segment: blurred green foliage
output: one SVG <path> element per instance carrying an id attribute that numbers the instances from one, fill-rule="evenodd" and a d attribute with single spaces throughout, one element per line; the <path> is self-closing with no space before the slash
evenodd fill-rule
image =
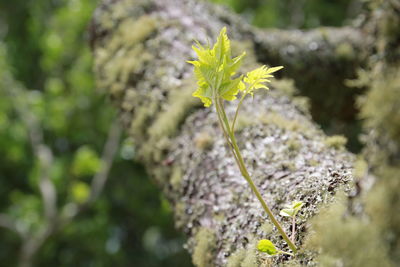
<path id="1" fill-rule="evenodd" d="M 42 201 L 38 184 L 41 166 L 40 161 L 35 155 L 29 142 L 27 123 L 23 121 L 18 111 L 21 107 L 33 116 L 42 130 L 44 143 L 52 150 L 54 157 L 48 173 L 57 191 L 57 208 L 68 209 L 73 204 L 83 203 L 88 198 L 92 176 L 102 168 L 101 156 L 111 123 L 115 118 L 115 111 L 109 105 L 103 92 L 96 91 L 92 71 L 92 55 L 87 44 L 86 28 L 97 2 L 93 0 L 0 0 L 0 154 L 0 215 L 5 214 L 15 220 L 14 227 L 23 233 L 33 233 L 41 231 L 45 224 Z M 166 200 L 161 197 L 156 187 L 152 184 L 139 164 L 132 162 L 135 153 L 134 141 L 125 137 L 120 146 L 105 188 L 96 202 L 45 241 L 35 257 L 35 266 L 191 266 L 189 256 L 182 249 L 183 238 L 174 230 L 171 211 Z M 302 0 L 211 0 L 229 5 L 258 26 L 288 28 L 307 28 L 323 25 L 341 25 L 350 13 L 353 0 L 332 1 Z M 19 262 L 21 245 L 28 240 L 21 240 L 15 233 L 0 227 L 0 266 L 15 266 Z"/>
<path id="2" fill-rule="evenodd" d="M 111 123 L 115 118 L 115 112 L 102 92 L 96 91 L 92 71 L 92 57 L 86 37 L 87 26 L 98 1 L 72 0 L 0 1 L 0 151 L 2 158 L 0 165 L 0 212 L 15 220 L 16 228 L 23 233 L 35 233 L 41 231 L 46 223 L 43 213 L 43 205 L 38 185 L 41 166 L 30 145 L 27 126 L 17 111 L 21 107 L 36 119 L 43 132 L 44 143 L 52 150 L 54 157 L 50 170 L 50 178 L 56 187 L 58 200 L 57 205 L 60 210 L 68 209 L 74 203 L 84 203 L 88 198 L 92 178 L 101 168 L 103 163 L 100 159 Z M 94 205 L 85 210 L 69 223 L 47 239 L 35 257 L 35 266 L 190 266 L 190 258 L 182 249 L 183 238 L 175 232 L 169 204 L 161 197 L 158 190 L 150 181 L 141 166 L 131 162 L 134 155 L 134 144 L 128 139 L 121 144 L 104 191 Z M 19 262 L 22 240 L 12 232 L 0 227 L 0 266 L 15 266 Z"/>
<path id="3" fill-rule="evenodd" d="M 253 24 L 260 27 L 291 28 L 312 28 L 320 26 L 341 26 L 350 18 L 359 11 L 360 5 L 360 1 L 350 0 L 337 0 L 335 1 L 327 0 L 243 0 L 210 0 L 210 1 L 228 6 L 248 19 Z"/>

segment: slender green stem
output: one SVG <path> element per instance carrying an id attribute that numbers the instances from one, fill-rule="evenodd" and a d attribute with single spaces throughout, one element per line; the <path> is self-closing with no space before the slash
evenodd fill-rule
<path id="1" fill-rule="evenodd" d="M 278 254 L 284 254 L 292 256 L 294 256 L 294 254 L 288 252 L 282 251 L 278 251 Z"/>
<path id="2" fill-rule="evenodd" d="M 295 241 L 295 237 L 296 227 L 295 214 L 292 219 L 292 232 L 291 239 L 293 243 Z"/>
<path id="3" fill-rule="evenodd" d="M 225 136 L 229 144 L 239 168 L 242 175 L 248 183 L 265 211 L 268 215 L 273 223 L 289 246 L 294 253 L 296 253 L 297 249 L 294 243 L 290 239 L 283 229 L 262 197 L 261 194 L 251 178 L 248 172 L 241 154 L 236 141 L 234 134 L 230 128 L 228 119 L 225 112 L 221 99 L 215 97 L 215 103 L 221 126 Z"/>
<path id="4" fill-rule="evenodd" d="M 239 103 L 238 104 L 234 117 L 231 128 L 231 131 L 234 133 L 235 124 L 237 119 L 240 108 L 245 96 L 245 94 L 243 94 L 241 98 Z"/>

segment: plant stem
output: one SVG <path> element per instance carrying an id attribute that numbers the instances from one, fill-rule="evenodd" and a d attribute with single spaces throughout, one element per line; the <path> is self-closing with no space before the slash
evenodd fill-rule
<path id="1" fill-rule="evenodd" d="M 294 256 L 294 254 L 288 252 L 282 251 L 278 251 L 279 254 L 284 254 L 292 256 Z"/>
<path id="2" fill-rule="evenodd" d="M 239 168 L 242 175 L 248 183 L 265 211 L 268 215 L 273 223 L 289 246 L 291 250 L 295 253 L 298 251 L 295 245 L 290 239 L 283 229 L 262 197 L 261 194 L 251 178 L 248 172 L 241 154 L 236 141 L 234 134 L 230 128 L 228 119 L 225 112 L 221 99 L 215 97 L 215 101 L 216 108 L 219 118 L 222 130 L 225 132 L 224 134 L 229 144 Z"/>
<path id="3" fill-rule="evenodd" d="M 291 239 L 293 243 L 295 239 L 295 233 L 296 229 L 295 227 L 296 225 L 295 216 L 293 216 L 292 223 L 292 232 Z"/>
<path id="4" fill-rule="evenodd" d="M 243 94 L 241 98 L 239 103 L 238 104 L 234 117 L 231 128 L 231 130 L 234 134 L 234 129 L 237 118 L 240 108 L 245 96 L 245 94 Z"/>

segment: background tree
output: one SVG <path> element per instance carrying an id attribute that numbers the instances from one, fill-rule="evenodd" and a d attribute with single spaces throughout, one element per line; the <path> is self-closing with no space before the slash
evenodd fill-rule
<path id="1" fill-rule="evenodd" d="M 92 58 L 87 39 L 86 29 L 97 1 L 2 1 L 0 5 L 2 33 L 0 60 L 1 127 L 0 149 L 2 156 L 0 167 L 1 212 L 0 225 L 13 230 L 1 229 L 0 233 L 1 245 L 0 260 L 4 266 L 16 266 L 18 262 L 38 266 L 89 266 L 127 265 L 133 262 L 139 265 L 152 266 L 186 264 L 191 262 L 182 249 L 182 238 L 175 232 L 168 205 L 147 177 L 141 166 L 130 161 L 135 153 L 131 139 L 125 137 L 117 138 L 118 134 L 111 131 L 115 113 L 108 105 L 104 93 L 95 89 L 92 71 Z M 94 180 L 107 180 L 106 185 L 95 201 L 86 207 L 71 221 L 60 225 L 60 221 L 45 218 L 43 195 L 40 185 L 43 175 L 54 186 L 57 213 L 65 215 L 84 203 L 90 195 L 90 187 Z M 105 158 L 106 140 L 111 141 L 111 150 L 118 149 Z M 57 227 L 41 241 L 46 229 L 50 229 L 49 223 Z M 45 148 L 43 153 L 35 151 L 37 146 Z M 41 154 L 51 155 L 44 163 Z M 38 136 L 31 146 L 32 134 Z M 112 169 L 105 175 L 105 170 L 112 165 Z"/>

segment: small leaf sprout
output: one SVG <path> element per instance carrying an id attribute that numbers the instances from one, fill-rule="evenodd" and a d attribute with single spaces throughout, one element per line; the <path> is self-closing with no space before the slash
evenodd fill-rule
<path id="1" fill-rule="evenodd" d="M 291 253 L 290 253 L 280 250 L 279 251 L 276 247 L 270 240 L 266 239 L 263 239 L 258 242 L 257 247 L 258 251 L 266 253 L 271 256 L 282 254 L 290 255 L 291 256 L 295 256 Z"/>
<path id="2" fill-rule="evenodd" d="M 295 238 L 296 226 L 296 216 L 297 214 L 300 210 L 303 207 L 304 203 L 300 201 L 294 201 L 290 204 L 286 205 L 286 207 L 280 211 L 280 215 L 286 217 L 290 217 L 292 220 L 292 234 L 291 239 L 294 243 Z"/>

